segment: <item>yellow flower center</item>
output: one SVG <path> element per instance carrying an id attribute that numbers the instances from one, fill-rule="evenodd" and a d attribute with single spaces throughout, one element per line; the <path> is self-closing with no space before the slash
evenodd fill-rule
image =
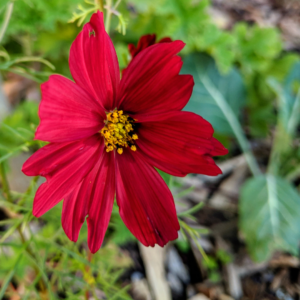
<path id="1" fill-rule="evenodd" d="M 107 118 L 105 125 L 100 132 L 104 138 L 107 152 L 113 151 L 115 148 L 119 154 L 123 154 L 123 147 L 130 147 L 131 151 L 136 151 L 136 147 L 133 141 L 138 139 L 138 135 L 134 132 L 135 120 L 129 116 L 123 113 L 123 111 L 116 109 L 106 114 Z"/>

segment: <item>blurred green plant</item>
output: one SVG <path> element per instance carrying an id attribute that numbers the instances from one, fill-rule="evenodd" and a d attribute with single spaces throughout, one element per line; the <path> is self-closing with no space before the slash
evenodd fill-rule
<path id="1" fill-rule="evenodd" d="M 208 274 L 208 277 L 211 282 L 216 283 L 223 279 L 222 278 L 220 273 L 219 270 L 219 263 L 225 265 L 231 262 L 232 258 L 231 257 L 228 253 L 223 250 L 218 250 L 215 255 L 216 256 L 208 256 L 208 260 L 203 261 L 203 267 L 207 270 Z"/>
<path id="2" fill-rule="evenodd" d="M 300 232 L 298 229 L 300 225 L 300 195 L 291 182 L 300 175 L 300 171 L 299 141 L 296 142 L 297 137 L 296 132 L 300 122 L 300 62 L 297 62 L 293 67 L 282 85 L 278 81 L 270 77 L 268 81 L 271 88 L 273 88 L 277 95 L 277 125 L 275 128 L 273 136 L 273 143 L 268 168 L 266 174 L 258 177 L 249 179 L 242 188 L 240 207 L 240 227 L 244 234 L 251 253 L 255 259 L 260 261 L 268 259 L 275 250 L 283 250 L 298 255 L 299 249 Z"/>
<path id="3" fill-rule="evenodd" d="M 279 31 L 275 28 L 262 28 L 239 22 L 229 31 L 218 28 L 208 13 L 210 0 L 138 0 L 110 1 L 101 1 L 65 0 L 63 6 L 59 0 L 46 1 L 34 0 L 3 0 L 0 4 L 0 71 L 4 76 L 9 72 L 14 72 L 40 82 L 46 79 L 53 70 L 70 77 L 68 66 L 68 53 L 72 41 L 80 29 L 76 25 L 81 26 L 97 8 L 106 12 L 106 28 L 116 28 L 121 34 L 111 31 L 119 58 L 121 68 L 126 67 L 129 58 L 127 47 L 129 42 L 137 43 L 139 36 L 148 33 L 156 33 L 159 39 L 166 36 L 185 41 L 183 72 L 194 75 L 195 87 L 191 100 L 186 108 L 199 114 L 211 122 L 217 133 L 230 148 L 234 147 L 236 141 L 245 157 L 253 176 L 242 187 L 240 202 L 240 228 L 246 240 L 250 254 L 257 260 L 266 260 L 276 250 L 283 250 L 298 255 L 300 207 L 299 193 L 294 186 L 300 175 L 300 156 L 298 131 L 300 111 L 300 71 L 299 56 L 292 53 L 285 53 Z M 31 208 L 39 177 L 33 179 L 26 193 L 22 194 L 10 190 L 6 177 L 7 159 L 22 151 L 35 150 L 42 146 L 41 142 L 32 140 L 38 122 L 37 105 L 31 102 L 24 102 L 2 122 L 0 129 L 0 171 L 2 186 L 0 193 L 0 206 L 10 217 L 1 221 L 0 251 L 5 260 L 1 261 L 0 277 L 2 284 L 0 291 L 0 299 L 14 293 L 9 282 L 30 283 L 23 299 L 38 299 L 42 297 L 46 286 L 49 299 L 56 299 L 61 294 L 67 299 L 82 299 L 88 290 L 96 299 L 100 289 L 110 299 L 130 299 L 126 292 L 127 287 L 121 289 L 117 280 L 125 267 L 131 262 L 119 252 L 115 244 L 121 245 L 135 240 L 120 218 L 115 204 L 105 246 L 90 262 L 87 258 L 86 240 L 87 232 L 86 224 L 82 227 L 77 244 L 73 244 L 64 235 L 60 225 L 61 206 L 57 206 L 38 221 L 32 217 Z M 216 253 L 216 257 L 207 256 L 199 243 L 199 238 L 208 232 L 198 230 L 189 225 L 189 220 L 195 221 L 194 213 L 201 208 L 200 204 L 178 215 L 183 239 L 181 246 L 186 249 L 189 242 L 194 242 L 203 256 L 207 269 L 212 270 L 211 280 L 219 280 L 218 262 L 225 264 L 231 260 L 226 253 Z M 257 137 L 265 137 L 271 133 L 273 145 L 267 170 L 264 175 L 251 149 L 251 140 Z M 166 182 L 171 189 L 178 184 L 171 175 L 160 172 Z M 181 191 L 179 197 L 189 193 L 193 188 Z M 32 63 L 39 63 L 40 69 L 34 68 Z M 32 278 L 26 278 L 28 267 Z M 69 20 L 78 24 L 65 24 Z"/>

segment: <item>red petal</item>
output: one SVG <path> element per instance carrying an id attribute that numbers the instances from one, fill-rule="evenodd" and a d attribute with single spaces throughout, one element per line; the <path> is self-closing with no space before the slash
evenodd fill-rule
<path id="1" fill-rule="evenodd" d="M 99 154 L 103 149 L 103 139 L 99 139 L 97 135 L 73 144 L 73 150 L 69 152 L 69 159 L 64 161 L 60 160 L 58 153 L 52 153 L 50 146 L 48 148 L 49 154 L 46 159 L 51 160 L 51 157 L 55 156 L 60 164 L 56 165 L 52 163 L 50 165 L 50 170 L 47 170 L 47 182 L 42 184 L 37 191 L 34 201 L 33 210 L 33 214 L 37 217 L 39 217 L 49 210 L 64 198 L 69 193 L 77 187 L 82 180 L 89 172 L 93 167 L 99 158 Z M 59 151 L 63 158 L 68 156 L 65 151 L 69 150 L 71 148 L 67 147 Z M 54 151 L 57 150 L 57 145 L 54 145 Z M 33 162 L 32 165 L 36 166 L 38 162 Z M 46 167 L 46 162 L 42 163 L 45 169 Z M 25 171 L 26 173 L 26 166 L 24 166 Z M 36 156 L 40 159 L 39 155 Z"/>
<path id="2" fill-rule="evenodd" d="M 103 119 L 100 114 L 102 113 L 105 117 L 105 112 L 101 111 L 101 107 L 82 89 L 72 81 L 60 75 L 52 75 L 46 83 L 42 84 L 42 91 L 43 97 L 39 109 L 39 114 L 41 122 L 36 132 L 35 138 L 46 141 L 55 142 L 69 142 L 91 136 L 100 130 L 103 125 Z"/>
<path id="3" fill-rule="evenodd" d="M 178 236 L 177 232 L 180 228 L 178 222 L 174 203 L 172 195 L 167 186 L 155 169 L 146 163 L 144 158 L 138 151 L 133 153 L 126 148 L 122 155 L 116 155 L 116 165 L 117 200 L 120 210 L 120 215 L 122 219 L 131 232 L 136 236 L 138 240 L 146 246 L 153 246 L 158 243 L 161 246 L 165 245 L 168 241 L 176 239 Z"/>
<path id="4" fill-rule="evenodd" d="M 84 222 L 85 218 L 88 213 L 88 208 L 91 196 L 91 193 L 95 182 L 95 178 L 99 169 L 100 164 L 101 160 L 98 160 L 94 168 L 76 188 L 76 189 L 69 194 L 65 197 L 63 202 L 62 217 L 62 225 L 65 232 L 69 239 L 75 242 L 77 241 L 79 233 L 81 227 Z"/>
<path id="5" fill-rule="evenodd" d="M 184 176 L 189 173 L 197 173 L 214 176 L 222 173 L 221 170 L 216 166 L 213 160 L 210 156 L 215 152 L 215 139 L 212 138 L 213 130 L 211 124 L 198 115 L 188 112 L 173 112 L 174 115 L 163 121 L 141 123 L 138 133 L 139 138 L 136 142 L 138 146 L 147 156 L 147 158 L 152 165 L 166 172 L 175 176 Z M 222 147 L 217 151 L 224 154 L 226 150 L 219 142 L 217 146 Z"/>
<path id="6" fill-rule="evenodd" d="M 210 152 L 210 155 L 213 156 L 222 156 L 228 154 L 228 150 L 217 140 L 218 139 L 212 138 L 212 140 L 211 140 L 213 144 L 214 148 L 212 152 Z"/>
<path id="7" fill-rule="evenodd" d="M 165 37 L 161 39 L 161 41 L 160 39 L 158 43 L 168 43 L 172 42 L 172 39 L 169 37 Z"/>
<path id="8" fill-rule="evenodd" d="M 134 58 L 124 72 L 120 85 L 120 103 L 119 108 L 132 113 L 139 113 L 166 112 L 170 110 L 180 110 L 185 106 L 189 99 L 192 92 L 193 82 L 192 76 L 188 75 L 178 75 L 182 65 L 181 57 L 175 55 L 183 48 L 184 43 L 180 41 L 176 41 L 171 43 L 162 43 L 151 46 L 142 51 L 139 55 Z"/>
<path id="9" fill-rule="evenodd" d="M 93 95 L 106 110 L 110 110 L 115 108 L 115 99 L 120 79 L 120 74 L 118 62 L 115 50 L 108 34 L 106 33 L 103 21 L 103 13 L 99 12 L 92 15 L 90 22 L 85 25 L 71 46 L 69 62 L 71 73 L 76 83 Z"/>
<path id="10" fill-rule="evenodd" d="M 156 36 L 155 34 L 149 34 L 141 37 L 138 42 L 137 47 L 134 46 L 134 44 L 129 44 L 128 47 L 130 53 L 132 58 L 133 58 L 139 53 L 143 50 L 150 46 L 155 44 Z"/>
<path id="11" fill-rule="evenodd" d="M 86 179 L 84 179 L 70 194 L 64 197 L 63 204 L 61 222 L 62 220 L 62 226 L 66 234 L 70 240 L 76 242 L 78 238 L 79 232 L 87 214 L 88 200 L 85 194 L 85 188 L 82 187 L 85 186 Z"/>
<path id="12" fill-rule="evenodd" d="M 105 152 L 96 176 L 95 182 L 91 196 L 91 200 L 89 208 L 89 215 L 87 219 L 88 229 L 88 245 L 91 252 L 93 253 L 97 252 L 101 245 L 103 241 L 105 233 L 107 229 L 111 214 L 113 206 L 115 191 L 115 177 L 114 154 L 113 152 L 107 153 Z"/>

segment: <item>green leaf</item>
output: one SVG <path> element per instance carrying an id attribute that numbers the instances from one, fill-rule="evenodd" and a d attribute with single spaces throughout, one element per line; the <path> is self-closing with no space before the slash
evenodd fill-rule
<path id="1" fill-rule="evenodd" d="M 255 260 L 260 261 L 267 260 L 275 250 L 281 250 L 290 252 L 297 256 L 300 237 L 299 226 L 300 228 L 300 197 L 295 188 L 286 181 L 281 178 L 270 175 L 263 175 L 259 177 L 250 179 L 244 184 L 241 192 L 240 207 L 240 227 L 245 237 L 250 253 Z"/>
<path id="2" fill-rule="evenodd" d="M 245 89 L 241 76 L 236 69 L 232 69 L 227 75 L 221 75 L 218 70 L 213 59 L 207 55 L 203 54 L 194 54 L 187 56 L 184 60 L 184 64 L 182 70 L 182 74 L 189 74 L 193 75 L 195 83 L 194 90 L 191 98 L 184 110 L 192 111 L 202 116 L 212 124 L 216 132 L 227 135 L 233 135 L 233 131 L 222 111 L 213 98 L 204 84 L 202 79 L 204 75 L 212 82 L 219 93 L 222 94 L 234 114 L 238 118 L 240 115 L 240 110 L 244 107 L 246 98 Z"/>
<path id="3" fill-rule="evenodd" d="M 237 45 L 236 52 L 237 60 L 241 63 L 241 67 L 246 74 L 250 74 L 254 71 L 264 71 L 272 64 L 274 59 L 279 56 L 282 49 L 282 43 L 279 31 L 274 28 L 262 28 L 256 25 L 252 26 L 248 25 L 244 23 L 238 23 L 235 27 L 233 32 L 237 39 Z"/>
<path id="4" fill-rule="evenodd" d="M 18 265 L 23 257 L 23 253 L 21 253 L 17 259 L 17 260 L 13 268 L 7 275 L 2 283 L 1 289 L 0 292 L 0 300 L 3 299 L 5 293 L 7 288 L 15 273 L 17 269 Z"/>
<path id="5" fill-rule="evenodd" d="M 204 202 L 199 202 L 199 203 L 190 209 L 188 210 L 177 214 L 178 217 L 182 217 L 194 214 L 195 213 L 201 209 L 204 205 Z"/>

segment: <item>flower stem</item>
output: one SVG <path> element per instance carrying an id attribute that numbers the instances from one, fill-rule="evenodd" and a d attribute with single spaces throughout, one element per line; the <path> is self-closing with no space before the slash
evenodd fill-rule
<path id="1" fill-rule="evenodd" d="M 3 38 L 7 28 L 12 14 L 14 4 L 15 3 L 11 2 L 7 4 L 7 7 L 2 26 L 0 29 L 0 45 Z"/>
<path id="2" fill-rule="evenodd" d="M 31 192 L 37 182 L 39 178 L 39 176 L 35 176 L 32 180 L 29 187 L 28 188 L 25 193 L 22 197 L 18 203 L 19 206 L 22 206 L 26 200 L 27 197 Z"/>
<path id="3" fill-rule="evenodd" d="M 112 0 L 106 0 L 106 10 L 107 10 L 105 22 L 105 28 L 107 33 L 109 34 L 110 28 L 111 19 L 112 11 Z"/>
<path id="4" fill-rule="evenodd" d="M 93 255 L 89 249 L 88 248 L 87 255 L 88 257 L 87 258 L 89 262 L 90 264 L 93 256 Z M 85 300 L 88 300 L 89 298 L 89 290 L 86 290 L 85 295 Z M 85 266 L 85 270 L 88 275 L 90 272 L 90 266 Z"/>
<path id="5" fill-rule="evenodd" d="M 4 166 L 4 162 L 0 163 L 0 174 L 2 183 L 2 187 L 4 194 L 7 199 L 8 202 L 12 203 L 13 201 L 12 197 L 10 193 L 9 183 L 8 182 L 5 171 Z"/>
<path id="6" fill-rule="evenodd" d="M 95 5 L 99 6 L 100 9 L 103 13 L 104 9 L 103 0 L 93 0 L 95 1 Z"/>
<path id="7" fill-rule="evenodd" d="M 21 225 L 20 224 L 17 228 L 17 230 L 19 234 L 23 245 L 27 242 L 25 237 L 21 229 Z M 41 292 L 45 292 L 46 290 L 46 284 L 44 282 L 42 278 L 38 281 L 38 284 L 40 288 Z M 32 250 L 28 245 L 25 250 L 32 258 L 34 261 L 36 258 L 36 256 Z M 39 271 L 37 267 L 36 266 L 32 267 L 34 268 L 36 275 L 36 277 L 39 273 Z"/>
<path id="8" fill-rule="evenodd" d="M 119 5 L 120 4 L 122 0 L 118 0 L 113 9 L 116 10 Z"/>

